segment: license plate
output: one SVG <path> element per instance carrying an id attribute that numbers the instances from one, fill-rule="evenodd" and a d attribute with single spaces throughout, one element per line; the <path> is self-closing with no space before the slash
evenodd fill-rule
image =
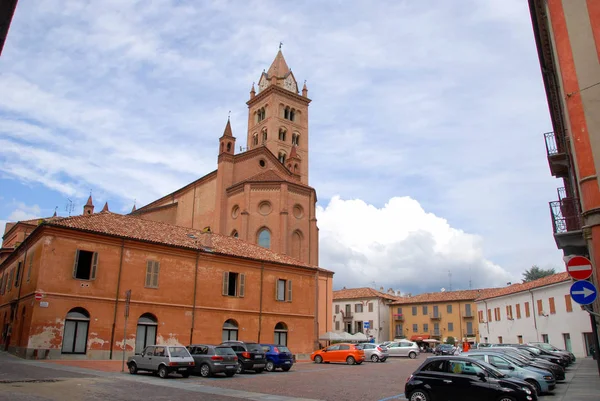
<path id="1" fill-rule="evenodd" d="M 234 369 L 237 367 L 233 365 L 229 365 L 225 367 L 227 368 L 225 369 Z"/>
<path id="2" fill-rule="evenodd" d="M 290 364 L 292 362 L 288 361 L 283 362 L 286 364 Z"/>
<path id="3" fill-rule="evenodd" d="M 255 368 L 264 368 L 265 366 L 265 364 L 256 364 L 252 367 Z"/>
<path id="4" fill-rule="evenodd" d="M 262 355 L 255 355 L 255 359 L 262 359 Z"/>
<path id="5" fill-rule="evenodd" d="M 187 368 L 179 368 L 178 371 L 183 371 L 187 370 Z"/>

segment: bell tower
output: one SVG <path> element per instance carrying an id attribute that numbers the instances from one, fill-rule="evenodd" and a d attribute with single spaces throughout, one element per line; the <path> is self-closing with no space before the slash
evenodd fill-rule
<path id="1" fill-rule="evenodd" d="M 299 176 L 302 184 L 308 185 L 308 159 L 309 153 L 308 106 L 311 101 L 307 96 L 308 91 L 305 84 L 300 95 L 297 82 L 282 53 L 280 44 L 280 48 L 268 71 L 263 71 L 259 79 L 257 93 L 253 84 L 247 104 L 249 108 L 247 144 L 247 149 L 253 149 L 260 146 L 266 146 L 279 160 L 287 169 L 289 165 L 288 161 L 293 149 L 296 162 L 291 165 L 298 170 L 293 172 Z"/>

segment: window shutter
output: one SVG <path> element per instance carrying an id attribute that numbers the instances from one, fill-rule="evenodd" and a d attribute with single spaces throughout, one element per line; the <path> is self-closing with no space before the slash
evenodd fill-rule
<path id="1" fill-rule="evenodd" d="M 289 280 L 287 282 L 287 301 L 291 302 L 292 300 L 292 282 L 293 281 Z"/>
<path id="2" fill-rule="evenodd" d="M 0 295 L 3 295 L 4 293 L 4 280 L 5 278 L 4 273 L 0 279 Z"/>
<path id="3" fill-rule="evenodd" d="M 244 297 L 245 295 L 245 274 L 239 274 L 239 287 L 238 296 L 240 297 Z"/>
<path id="4" fill-rule="evenodd" d="M 94 252 L 93 257 L 92 267 L 90 276 L 90 280 L 94 280 L 96 277 L 97 268 L 98 260 L 98 252 Z"/>
<path id="5" fill-rule="evenodd" d="M 77 249 L 76 251 L 74 263 L 73 268 L 73 275 L 72 273 L 73 278 L 76 278 L 77 266 L 78 268 L 79 252 L 81 252 Z"/>
<path id="6" fill-rule="evenodd" d="M 229 281 L 229 272 L 223 272 L 223 282 L 222 295 L 228 295 Z"/>
<path id="7" fill-rule="evenodd" d="M 375 329 L 373 327 L 373 322 L 374 322 L 373 320 L 369 320 L 369 326 L 371 330 Z"/>
<path id="8" fill-rule="evenodd" d="M 153 275 L 153 279 L 152 284 L 154 288 L 158 288 L 158 279 L 159 275 L 160 263 L 157 261 L 155 261 L 154 264 Z"/>
<path id="9" fill-rule="evenodd" d="M 279 282 L 280 279 L 276 279 L 275 282 L 275 299 L 276 301 L 279 300 L 278 294 Z"/>
<path id="10" fill-rule="evenodd" d="M 145 282 L 145 286 L 148 287 L 151 285 L 152 275 L 152 266 L 153 262 L 149 260 L 148 262 L 147 260 L 147 266 Z"/>

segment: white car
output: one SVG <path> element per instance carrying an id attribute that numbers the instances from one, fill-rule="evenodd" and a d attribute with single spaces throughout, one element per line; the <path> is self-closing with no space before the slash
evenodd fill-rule
<path id="1" fill-rule="evenodd" d="M 399 341 L 393 342 L 387 345 L 388 351 L 390 356 L 407 356 L 412 359 L 414 359 L 420 354 L 420 350 L 417 344 L 413 342 L 406 340 L 401 340 Z"/>

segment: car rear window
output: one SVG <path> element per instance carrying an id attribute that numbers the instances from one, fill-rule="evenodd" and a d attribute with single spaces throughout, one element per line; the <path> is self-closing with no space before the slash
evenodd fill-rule
<path id="1" fill-rule="evenodd" d="M 169 347 L 169 351 L 172 357 L 189 357 L 190 355 L 186 348 L 184 347 Z"/>
<path id="2" fill-rule="evenodd" d="M 277 346 L 277 347 L 279 351 L 280 352 L 291 353 L 291 352 L 287 347 L 283 346 Z"/>
<path id="3" fill-rule="evenodd" d="M 232 348 L 230 347 L 216 347 L 215 349 L 216 355 L 224 356 L 225 355 L 236 355 Z"/>
<path id="4" fill-rule="evenodd" d="M 264 352 L 261 346 L 257 344 L 248 344 L 247 346 L 249 351 L 254 352 Z"/>

